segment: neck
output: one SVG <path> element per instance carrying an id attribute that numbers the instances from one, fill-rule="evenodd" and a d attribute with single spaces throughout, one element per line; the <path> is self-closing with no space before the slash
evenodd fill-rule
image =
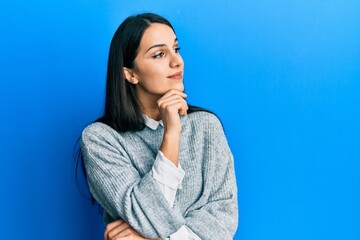
<path id="1" fill-rule="evenodd" d="M 149 95 L 141 94 L 139 91 L 137 95 L 139 101 L 141 110 L 144 114 L 153 119 L 158 121 L 162 119 L 161 118 L 160 112 L 157 105 L 157 101 L 161 98 L 161 95 Z"/>
<path id="2" fill-rule="evenodd" d="M 161 120 L 161 116 L 157 106 L 155 107 L 147 107 L 141 106 L 141 110 L 144 114 L 153 119 L 158 121 Z"/>

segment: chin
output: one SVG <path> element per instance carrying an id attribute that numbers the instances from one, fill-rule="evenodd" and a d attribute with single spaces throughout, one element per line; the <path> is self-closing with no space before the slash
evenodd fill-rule
<path id="1" fill-rule="evenodd" d="M 182 83 L 180 84 L 179 84 L 175 86 L 174 85 L 174 89 L 178 90 L 183 92 L 184 90 L 184 84 Z"/>
<path id="2" fill-rule="evenodd" d="M 173 89 L 183 92 L 184 90 L 184 84 L 182 83 L 177 83 L 179 84 L 170 85 L 165 88 L 164 88 L 158 92 L 158 94 L 163 95 L 167 93 L 169 91 Z"/>

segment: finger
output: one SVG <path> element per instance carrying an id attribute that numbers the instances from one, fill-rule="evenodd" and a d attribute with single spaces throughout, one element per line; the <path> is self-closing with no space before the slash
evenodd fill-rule
<path id="1" fill-rule="evenodd" d="M 160 107 L 170 101 L 175 100 L 181 100 L 179 101 L 183 102 L 184 105 L 187 105 L 187 103 L 185 99 L 177 95 L 173 95 L 166 98 L 163 98 L 159 99 L 157 103 L 158 105 L 158 107 Z"/>
<path id="2" fill-rule="evenodd" d="M 187 114 L 188 107 L 186 103 L 185 104 L 183 103 L 181 108 L 179 110 L 179 114 L 182 116 L 188 115 Z"/>
<path id="3" fill-rule="evenodd" d="M 161 111 L 168 113 L 174 112 L 178 113 L 183 106 L 183 103 L 179 100 L 175 99 L 177 100 L 172 100 L 163 104 L 160 108 Z"/>
<path id="4" fill-rule="evenodd" d="M 114 236 L 120 232 L 126 230 L 124 229 L 130 228 L 130 224 L 129 226 L 126 222 L 120 221 L 122 222 L 118 222 L 118 225 L 113 224 L 111 229 L 109 227 L 109 229 L 106 233 L 105 238 L 106 240 L 110 239 Z"/>
<path id="5" fill-rule="evenodd" d="M 170 90 L 162 96 L 165 97 L 173 95 L 178 95 L 184 98 L 187 97 L 187 94 L 183 92 L 176 89 L 172 89 Z"/>
<path id="6" fill-rule="evenodd" d="M 183 99 L 181 99 L 182 106 L 181 106 L 179 110 L 179 114 L 183 116 L 186 115 L 187 115 L 188 106 L 187 102 Z"/>
<path id="7" fill-rule="evenodd" d="M 130 229 L 131 229 L 130 225 L 126 224 L 128 223 L 124 223 L 122 224 L 116 228 L 115 228 L 109 232 L 108 238 L 113 239 L 115 237 L 119 236 L 120 233 L 120 235 L 125 232 L 126 232 Z"/>
<path id="8" fill-rule="evenodd" d="M 183 104 L 183 108 L 181 108 L 184 114 L 182 115 L 187 115 L 187 112 L 189 108 L 187 103 L 184 99 Z"/>
<path id="9" fill-rule="evenodd" d="M 171 95 L 172 94 L 178 94 L 186 96 L 186 92 L 185 94 L 184 92 L 177 89 L 170 89 L 167 93 Z"/>
<path id="10" fill-rule="evenodd" d="M 186 106 L 184 106 L 182 102 L 177 102 L 179 103 L 175 103 L 171 106 L 169 107 L 172 107 L 176 109 L 178 114 L 182 116 L 186 115 L 187 114 L 187 110 Z"/>
<path id="11" fill-rule="evenodd" d="M 172 100 L 177 99 L 185 101 L 186 100 L 182 97 L 178 95 L 171 95 L 169 96 L 163 97 L 158 100 L 157 102 L 158 106 L 161 106 L 162 104 Z"/>
<path id="12" fill-rule="evenodd" d="M 125 231 L 128 231 L 126 230 L 131 229 L 130 225 L 126 224 L 128 223 L 124 223 L 120 225 L 110 231 L 108 235 L 108 238 L 112 239 L 113 237 L 118 235 Z"/>
<path id="13" fill-rule="evenodd" d="M 104 236 L 104 240 L 108 240 L 108 236 L 109 232 L 115 228 L 125 222 L 121 220 L 117 220 L 117 221 L 112 222 L 108 224 L 107 225 L 105 229 Z"/>
<path id="14" fill-rule="evenodd" d="M 130 227 L 131 228 L 128 228 L 120 232 L 116 235 L 111 238 L 112 239 L 128 239 L 125 237 L 135 236 L 139 236 L 139 234 L 134 230 Z"/>
<path id="15" fill-rule="evenodd" d="M 175 99 L 170 101 L 169 101 L 162 104 L 159 108 L 160 108 L 161 111 L 162 109 L 168 112 L 170 112 L 172 107 L 175 107 L 177 111 L 180 115 L 187 115 L 188 106 L 187 102 L 183 99 Z M 181 103 L 181 105 L 175 105 L 175 103 Z"/>
<path id="16" fill-rule="evenodd" d="M 117 226 L 125 222 L 121 220 L 117 220 L 113 222 L 112 222 L 108 224 L 107 224 L 106 228 L 108 229 L 112 229 Z"/>
<path id="17" fill-rule="evenodd" d="M 187 114 L 187 112 L 188 108 L 182 108 L 179 110 L 179 114 L 182 116 L 188 115 Z"/>

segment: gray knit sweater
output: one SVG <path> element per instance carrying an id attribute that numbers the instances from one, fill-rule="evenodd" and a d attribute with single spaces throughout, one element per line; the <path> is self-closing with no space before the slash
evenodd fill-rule
<path id="1" fill-rule="evenodd" d="M 122 219 L 144 236 L 149 238 L 166 237 L 177 231 L 182 225 L 186 225 L 203 240 L 221 240 L 232 239 L 237 228 L 238 219 L 237 192 L 233 158 L 225 137 L 221 123 L 215 115 L 205 112 L 195 112 L 181 118 L 182 128 L 180 143 L 179 160 L 185 173 L 182 183 L 182 188 L 177 190 L 174 206 L 171 207 L 160 190 L 158 184 L 149 173 L 151 169 L 162 142 L 164 127 L 158 127 L 155 131 L 146 126 L 143 131 L 119 133 L 103 123 L 94 123 L 85 128 L 82 134 L 81 147 L 87 174 L 87 179 L 92 195 L 105 210 L 106 223 L 115 219 Z"/>

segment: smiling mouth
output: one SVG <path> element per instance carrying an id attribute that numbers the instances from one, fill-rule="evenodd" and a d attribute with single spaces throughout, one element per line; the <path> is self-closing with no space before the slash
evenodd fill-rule
<path id="1" fill-rule="evenodd" d="M 167 77 L 167 78 L 176 79 L 182 79 L 182 71 L 178 72 L 174 74 Z"/>

